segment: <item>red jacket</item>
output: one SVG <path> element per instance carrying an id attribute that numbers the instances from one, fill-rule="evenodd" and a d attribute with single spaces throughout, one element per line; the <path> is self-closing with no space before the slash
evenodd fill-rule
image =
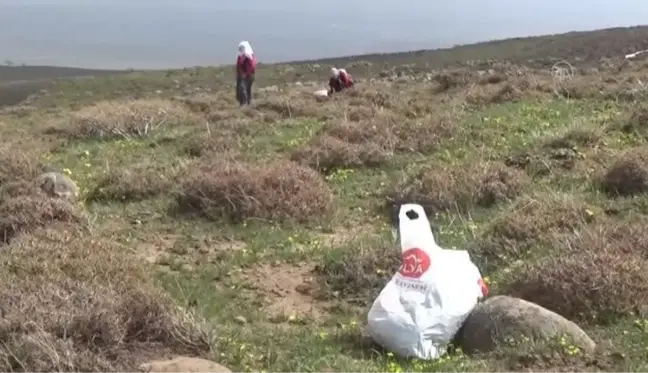
<path id="1" fill-rule="evenodd" d="M 256 61 L 254 54 L 250 57 L 246 55 L 239 55 L 237 59 L 236 64 L 237 77 L 244 77 L 251 76 L 255 74 Z"/>

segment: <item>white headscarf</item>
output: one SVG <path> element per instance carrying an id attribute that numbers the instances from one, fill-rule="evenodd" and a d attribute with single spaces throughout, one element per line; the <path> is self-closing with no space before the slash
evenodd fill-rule
<path id="1" fill-rule="evenodd" d="M 252 48 L 249 42 L 247 41 L 241 41 L 238 47 L 239 55 L 245 55 L 251 58 L 254 53 Z"/>
<path id="2" fill-rule="evenodd" d="M 344 73 L 342 74 L 348 75 L 345 69 L 339 69 L 339 73 Z"/>
<path id="3" fill-rule="evenodd" d="M 333 78 L 337 78 L 340 74 L 340 70 L 336 69 L 338 68 L 333 67 L 331 70 L 331 77 Z"/>

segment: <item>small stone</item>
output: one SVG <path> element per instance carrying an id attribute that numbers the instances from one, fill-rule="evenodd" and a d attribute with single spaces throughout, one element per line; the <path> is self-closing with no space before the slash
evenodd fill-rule
<path id="1" fill-rule="evenodd" d="M 243 325 L 246 324 L 247 324 L 247 319 L 245 317 L 241 316 L 237 316 L 233 319 L 238 323 Z"/>

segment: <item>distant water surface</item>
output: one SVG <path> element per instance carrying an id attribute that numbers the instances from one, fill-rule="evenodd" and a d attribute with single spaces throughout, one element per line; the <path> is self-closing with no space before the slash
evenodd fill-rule
<path id="1" fill-rule="evenodd" d="M 489 39 L 642 24 L 648 20 L 648 0 L 590 0 L 586 2 L 549 0 L 456 0 L 444 2 L 425 0 L 331 0 L 324 2 L 297 0 L 258 0 L 236 1 L 206 0 L 165 1 L 161 0 L 0 0 L 0 60 L 10 60 L 17 63 L 59 65 L 98 68 L 160 68 L 231 63 L 237 44 L 242 39 L 250 40 L 261 61 L 268 62 L 379 52 L 390 52 L 443 47 Z"/>

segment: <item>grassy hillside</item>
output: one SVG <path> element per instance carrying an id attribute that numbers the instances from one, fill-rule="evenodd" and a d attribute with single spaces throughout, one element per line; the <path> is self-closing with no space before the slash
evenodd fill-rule
<path id="1" fill-rule="evenodd" d="M 0 111 L 0 223 L 4 253 L 0 269 L 2 303 L 0 366 L 1 370 L 131 371 L 144 361 L 173 354 L 204 356 L 238 371 L 328 371 L 645 370 L 648 341 L 645 305 L 648 301 L 647 273 L 648 108 L 643 83 L 648 66 L 645 61 L 624 61 L 617 56 L 643 46 L 642 27 L 466 46 L 454 50 L 336 60 L 360 80 L 356 89 L 325 102 L 315 102 L 311 92 L 323 86 L 331 60 L 260 66 L 254 107 L 239 109 L 234 98 L 231 68 L 198 68 L 164 72 L 137 72 L 79 80 L 60 80 L 36 97 Z M 535 302 L 578 323 L 598 344 L 596 355 L 585 355 L 562 340 L 539 340 L 478 355 L 466 355 L 460 347 L 434 363 L 399 359 L 372 344 L 364 330 L 367 309 L 398 266 L 398 251 L 391 234 L 394 212 L 402 202 L 418 202 L 426 208 L 439 245 L 467 249 L 489 283 L 491 294 L 509 294 Z M 75 203 L 45 195 L 31 181 L 44 170 L 58 170 L 77 182 L 81 196 Z M 551 75 L 552 57 L 572 57 L 575 50 L 582 59 L 567 58 L 575 66 L 574 75 Z M 439 68 L 442 61 L 492 59 L 498 60 Z"/>

